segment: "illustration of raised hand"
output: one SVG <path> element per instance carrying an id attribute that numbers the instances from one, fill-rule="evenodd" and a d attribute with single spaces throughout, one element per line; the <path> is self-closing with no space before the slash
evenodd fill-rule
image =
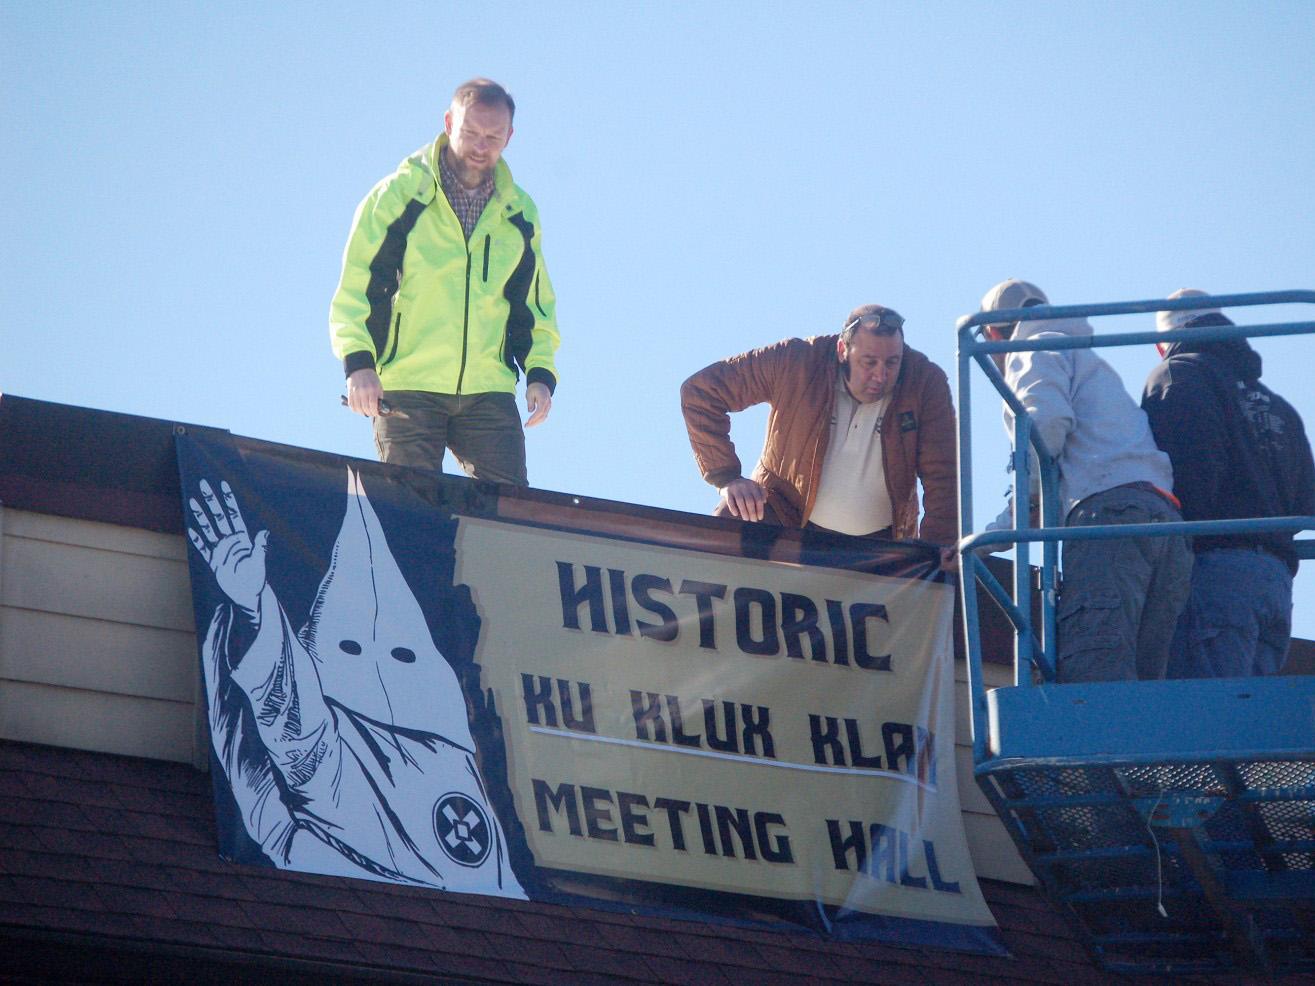
<path id="1" fill-rule="evenodd" d="M 250 537 L 233 493 L 227 481 L 220 481 L 222 505 L 208 482 L 204 478 L 198 483 L 205 510 L 194 497 L 188 501 L 196 526 L 188 528 L 188 538 L 210 567 L 220 588 L 231 601 L 255 617 L 258 611 L 261 593 L 266 583 L 266 551 L 269 534 L 267 530 L 258 531 L 254 539 Z"/>

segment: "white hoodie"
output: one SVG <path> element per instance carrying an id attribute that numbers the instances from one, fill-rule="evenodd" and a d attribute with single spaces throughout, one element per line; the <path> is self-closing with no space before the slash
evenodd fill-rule
<path id="1" fill-rule="evenodd" d="M 1058 463 L 1064 517 L 1082 498 L 1132 482 L 1144 481 L 1168 491 L 1172 489 L 1172 472 L 1169 457 L 1156 447 L 1146 414 L 1130 397 L 1114 369 L 1090 349 L 1007 353 L 1005 380 L 1031 416 L 1034 429 Z M 1032 339 L 1091 336 L 1092 328 L 1084 318 L 1021 321 L 1013 339 Z M 1012 442 L 1014 417 L 1007 404 L 1004 408 L 1004 424 Z"/>

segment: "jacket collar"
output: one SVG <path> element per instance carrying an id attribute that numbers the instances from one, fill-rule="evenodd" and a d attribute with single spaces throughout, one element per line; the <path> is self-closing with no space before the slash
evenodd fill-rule
<path id="1" fill-rule="evenodd" d="M 426 164 L 430 169 L 434 181 L 436 194 L 441 194 L 440 177 L 440 155 L 450 142 L 445 132 L 439 134 L 425 154 Z M 509 168 L 505 161 L 500 157 L 494 168 L 493 174 L 495 187 L 494 199 L 503 199 L 510 193 L 514 186 Z"/>

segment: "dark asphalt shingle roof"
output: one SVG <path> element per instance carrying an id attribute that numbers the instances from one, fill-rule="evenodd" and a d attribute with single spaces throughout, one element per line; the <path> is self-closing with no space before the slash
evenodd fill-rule
<path id="1" fill-rule="evenodd" d="M 1013 957 L 987 957 L 923 948 L 831 941 L 811 935 L 433 891 L 365 881 L 283 872 L 227 863 L 218 857 L 209 777 L 183 765 L 12 742 L 0 742 L 0 982 L 115 981 L 180 972 L 198 982 L 248 982 L 277 973 L 282 982 L 449 981 L 528 983 L 798 984 L 803 983 L 1051 983 L 1072 986 L 1118 979 L 1098 970 L 1057 914 L 1033 888 L 986 880 L 982 885 Z"/>

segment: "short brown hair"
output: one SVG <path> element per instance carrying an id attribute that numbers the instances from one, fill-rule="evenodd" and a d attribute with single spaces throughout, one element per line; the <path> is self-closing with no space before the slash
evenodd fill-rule
<path id="1" fill-rule="evenodd" d="M 503 86 L 488 78 L 476 77 L 463 83 L 455 90 L 451 105 L 465 107 L 477 103 L 483 105 L 503 105 L 508 109 L 510 117 L 514 120 L 515 104 L 512 97 Z"/>

